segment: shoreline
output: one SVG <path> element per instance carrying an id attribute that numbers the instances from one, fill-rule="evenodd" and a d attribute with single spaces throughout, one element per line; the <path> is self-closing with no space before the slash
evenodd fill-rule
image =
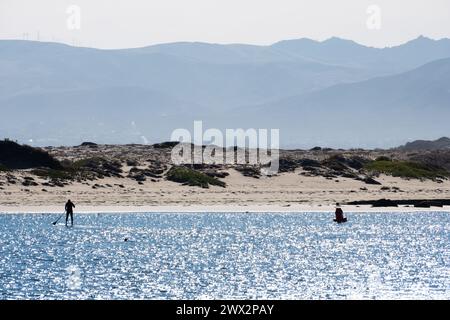
<path id="1" fill-rule="evenodd" d="M 29 182 L 28 173 L 17 173 L 14 184 L 6 182 L 8 177 L 4 174 L 5 181 L 0 187 L 0 213 L 52 213 L 61 214 L 64 210 L 64 205 L 69 198 L 76 204 L 75 213 L 131 213 L 154 212 L 189 213 L 228 212 L 243 213 L 247 212 L 266 213 L 326 212 L 335 214 L 335 203 L 340 203 L 345 213 L 350 212 L 450 212 L 449 200 L 450 190 L 450 179 L 439 183 L 431 180 L 406 180 L 402 178 L 380 175 L 377 179 L 382 185 L 371 185 L 359 180 L 349 178 L 329 179 L 324 177 L 304 175 L 302 170 L 282 173 L 270 178 L 262 177 L 258 179 L 246 176 L 234 169 L 228 169 L 228 175 L 222 180 L 227 184 L 226 188 L 215 186 L 204 188 L 184 185 L 163 179 L 141 183 L 127 178 L 108 177 L 90 182 L 76 182 L 60 187 L 43 186 L 44 180 L 34 178 L 35 185 L 23 186 Z M 403 203 L 407 201 L 420 201 L 442 203 L 446 207 L 415 208 L 412 203 Z M 372 203 L 385 198 L 393 202 L 398 202 L 399 207 L 372 207 Z"/>
<path id="2" fill-rule="evenodd" d="M 127 213 L 131 214 L 136 213 L 330 213 L 334 214 L 335 207 L 330 205 L 291 205 L 289 206 L 283 205 L 194 205 L 185 206 L 175 205 L 139 206 L 85 206 L 79 205 L 74 214 L 80 214 L 97 213 L 101 214 L 106 213 Z M 354 206 L 356 205 L 342 205 L 341 207 L 345 213 L 403 213 L 426 212 L 446 212 L 450 213 L 450 206 L 425 208 L 417 208 L 410 206 L 388 207 L 372 207 L 368 205 Z M 63 213 L 63 206 L 0 206 L 0 214 L 59 214 Z"/>

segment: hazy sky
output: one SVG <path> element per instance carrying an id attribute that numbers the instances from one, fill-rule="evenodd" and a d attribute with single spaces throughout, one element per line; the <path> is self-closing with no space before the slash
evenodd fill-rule
<path id="1" fill-rule="evenodd" d="M 314 0 L 310 1 L 296 0 L 99 0 L 0 0 L 0 39 L 22 39 L 65 42 L 71 44 L 103 48 L 138 47 L 156 43 L 182 41 L 198 41 L 220 43 L 236 43 L 269 44 L 280 40 L 305 37 L 320 40 L 335 36 L 354 40 L 359 43 L 380 47 L 396 45 L 423 35 L 436 39 L 450 36 L 450 0 Z M 372 4 L 381 10 L 380 29 L 368 29 L 367 22 L 370 15 L 366 11 Z M 66 13 L 67 8 L 72 4 L 80 8 L 80 24 L 77 30 L 76 12 Z"/>

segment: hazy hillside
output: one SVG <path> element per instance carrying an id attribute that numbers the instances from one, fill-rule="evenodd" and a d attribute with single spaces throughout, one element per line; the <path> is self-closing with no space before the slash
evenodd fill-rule
<path id="1" fill-rule="evenodd" d="M 314 144 L 314 140 L 325 145 L 337 145 L 347 147 L 354 145 L 385 146 L 397 146 L 403 141 L 425 137 L 443 136 L 449 133 L 448 121 L 450 117 L 450 59 L 442 59 L 398 75 L 376 78 L 357 83 L 337 85 L 323 90 L 286 99 L 259 106 L 250 107 L 236 119 L 240 123 L 251 123 L 255 126 L 265 127 L 270 124 L 283 128 L 284 142 L 294 144 L 298 141 Z"/>
<path id="2" fill-rule="evenodd" d="M 282 144 L 292 146 L 352 143 L 356 146 L 397 145 L 412 137 L 433 138 L 450 134 L 442 125 L 448 113 L 448 60 L 443 60 L 421 67 L 428 62 L 450 56 L 450 39 L 436 41 L 421 37 L 398 47 L 379 49 L 362 46 L 351 41 L 334 38 L 321 42 L 305 39 L 284 41 L 268 46 L 240 45 L 222 45 L 202 43 L 172 43 L 134 49 L 106 50 L 72 47 L 60 44 L 25 41 L 0 41 L 0 137 L 9 137 L 37 145 L 56 144 L 77 144 L 84 140 L 119 143 L 167 140 L 172 130 L 179 127 L 191 128 L 193 119 L 204 120 L 206 126 L 228 127 L 235 128 L 238 124 L 243 127 L 260 126 L 281 129 Z M 341 127 L 337 133 L 333 129 L 337 120 Z M 436 119 L 435 126 L 427 125 Z"/>
<path id="3" fill-rule="evenodd" d="M 299 56 L 323 63 L 335 64 L 360 68 L 373 69 L 372 72 L 377 72 L 379 75 L 400 72 L 417 67 L 432 61 L 444 58 L 449 57 L 450 47 L 450 43 L 449 39 L 443 39 L 436 41 L 423 36 L 399 46 L 391 47 L 381 49 L 362 46 L 352 41 L 336 38 L 332 38 L 322 42 L 319 42 L 307 39 L 289 40 L 282 41 L 271 46 L 283 52 L 288 52 L 295 56 Z"/>
<path id="4" fill-rule="evenodd" d="M 323 64 L 300 58 L 293 59 L 288 55 L 277 54 L 264 47 L 253 47 L 262 56 L 269 51 L 265 59 L 260 60 L 251 55 L 229 54 L 230 47 L 204 44 L 191 44 L 199 51 L 204 53 L 195 57 L 185 48 L 187 44 L 173 44 L 170 50 L 163 50 L 158 46 L 139 49 L 115 50 L 101 50 L 71 47 L 59 44 L 17 41 L 0 41 L 0 64 L 2 68 L 0 94 L 4 97 L 33 92 L 41 94 L 50 94 L 55 91 L 125 86 L 135 86 L 146 87 L 178 99 L 189 101 L 213 108 L 230 108 L 240 104 L 257 103 L 318 89 L 344 81 L 357 81 L 371 76 L 366 70 Z"/>
<path id="5" fill-rule="evenodd" d="M 185 125 L 185 120 L 199 118 L 207 110 L 191 102 L 185 102 L 146 88 L 136 87 L 106 87 L 108 88 L 84 89 L 57 92 L 50 94 L 31 93 L 4 100 L 4 104 L 1 109 L 4 114 L 12 115 L 9 117 L 0 117 L 0 135 L 9 136 L 7 132 L 14 132 L 14 138 L 26 141 L 32 144 L 38 140 L 42 140 L 44 144 L 58 145 L 63 141 L 68 144 L 77 144 L 81 141 L 90 140 L 101 142 L 120 143 L 138 142 L 146 143 L 147 139 L 168 140 L 168 127 L 178 125 L 178 127 Z"/>
<path id="6" fill-rule="evenodd" d="M 443 150 L 450 149 L 450 138 L 446 137 L 442 137 L 442 138 L 435 140 L 432 141 L 428 140 L 417 140 L 410 142 L 407 143 L 398 149 L 410 151 L 433 150 Z"/>

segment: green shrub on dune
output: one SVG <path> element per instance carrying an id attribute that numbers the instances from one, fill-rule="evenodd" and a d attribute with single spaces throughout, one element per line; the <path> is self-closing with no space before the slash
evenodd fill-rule
<path id="1" fill-rule="evenodd" d="M 365 169 L 372 172 L 381 173 L 389 175 L 396 177 L 406 178 L 423 179 L 434 179 L 438 178 L 449 177 L 450 173 L 444 169 L 416 162 L 407 161 L 389 160 L 380 158 L 365 165 Z"/>
<path id="2" fill-rule="evenodd" d="M 76 172 L 70 170 L 64 169 L 66 170 L 59 170 L 44 168 L 38 168 L 40 169 L 35 169 L 31 171 L 32 173 L 33 174 L 42 178 L 45 178 L 53 180 L 71 180 L 75 178 Z"/>
<path id="3" fill-rule="evenodd" d="M 185 167 L 179 166 L 175 166 L 168 171 L 166 176 L 168 180 L 176 182 L 185 184 L 191 186 L 198 186 L 203 188 L 207 188 L 211 185 L 215 185 L 217 186 L 224 187 L 227 185 L 222 181 L 221 181 L 216 178 L 207 175 L 201 172 Z"/>
<path id="4" fill-rule="evenodd" d="M 104 160 L 103 158 L 99 157 L 93 157 L 89 158 L 86 158 L 74 161 L 72 164 L 68 164 L 68 166 L 70 166 L 75 169 L 90 168 L 96 168 L 100 166 Z"/>
<path id="5" fill-rule="evenodd" d="M 110 160 L 106 158 L 98 157 L 87 158 L 78 160 L 67 166 L 67 170 L 73 170 L 83 174 L 90 173 L 95 175 L 98 177 L 121 177 L 122 169 L 122 165 L 120 161 L 114 160 Z"/>
<path id="6" fill-rule="evenodd" d="M 392 159 L 386 156 L 381 156 L 377 157 L 375 161 L 387 161 L 391 162 L 392 160 Z"/>

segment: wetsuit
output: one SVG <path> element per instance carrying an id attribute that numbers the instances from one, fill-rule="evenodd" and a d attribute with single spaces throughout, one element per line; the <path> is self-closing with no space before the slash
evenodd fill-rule
<path id="1" fill-rule="evenodd" d="M 335 213 L 336 219 L 334 219 L 338 222 L 340 222 L 344 221 L 343 210 L 340 208 L 336 208 L 336 212 Z"/>
<path id="2" fill-rule="evenodd" d="M 65 207 L 66 213 L 66 226 L 68 221 L 69 216 L 70 214 L 71 221 L 71 225 L 73 225 L 73 208 L 75 208 L 75 206 L 70 200 L 66 203 Z"/>

